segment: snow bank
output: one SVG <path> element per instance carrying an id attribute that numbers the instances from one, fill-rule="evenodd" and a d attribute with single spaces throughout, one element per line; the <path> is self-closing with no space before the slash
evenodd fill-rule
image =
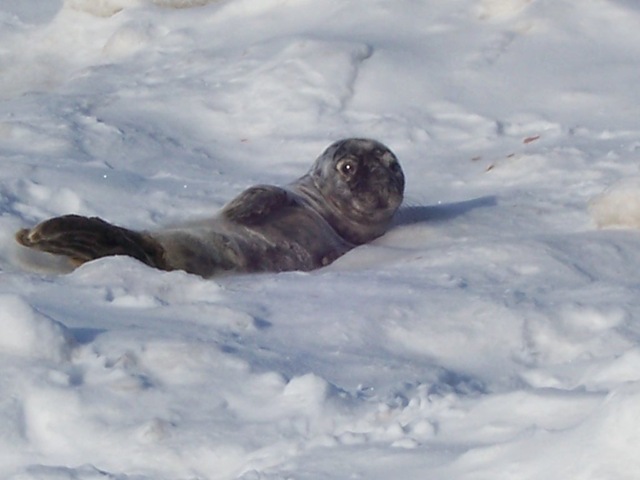
<path id="1" fill-rule="evenodd" d="M 47 317 L 36 311 L 19 295 L 5 294 L 0 297 L 0 324 L 2 324 L 2 335 L 0 339 L 0 353 L 58 362 L 69 359 L 74 343 L 73 337 L 63 324 Z"/>

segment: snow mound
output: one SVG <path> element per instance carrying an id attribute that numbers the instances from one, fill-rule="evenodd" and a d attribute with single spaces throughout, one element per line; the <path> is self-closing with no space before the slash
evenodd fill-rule
<path id="1" fill-rule="evenodd" d="M 219 0 L 152 0 L 148 1 L 136 0 L 65 0 L 65 7 L 84 12 L 100 17 L 110 17 L 127 8 L 141 6 L 147 3 L 151 3 L 161 7 L 170 8 L 185 8 L 200 7 Z"/>
<path id="2" fill-rule="evenodd" d="M 0 322 L 3 332 L 0 338 L 0 352 L 28 357 L 57 361 L 69 359 L 74 342 L 73 338 L 64 325 L 39 313 L 18 295 L 10 294 L 0 295 Z"/>
<path id="3" fill-rule="evenodd" d="M 601 194 L 593 199 L 590 204 L 590 211 L 593 218 L 599 228 L 615 227 L 628 228 L 640 228 L 640 177 L 636 177 L 621 180 L 610 187 Z"/>

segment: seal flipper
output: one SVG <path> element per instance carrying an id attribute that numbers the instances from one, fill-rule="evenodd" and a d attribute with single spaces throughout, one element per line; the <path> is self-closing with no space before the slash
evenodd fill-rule
<path id="1" fill-rule="evenodd" d="M 296 204 L 296 201 L 286 189 L 267 185 L 259 185 L 247 189 L 230 202 L 222 211 L 222 215 L 229 220 L 242 224 L 249 225 L 259 223 L 267 219 L 270 215 L 287 206 L 292 206 Z"/>
<path id="2" fill-rule="evenodd" d="M 75 262 L 80 264 L 98 258 L 115 255 L 126 255 L 137 259 L 148 265 L 165 270 L 169 269 L 164 259 L 164 251 L 161 245 L 148 234 L 134 231 L 113 225 L 97 217 L 87 217 L 76 215 L 67 215 L 47 220 L 30 229 L 22 229 L 16 233 L 16 240 L 24 246 L 50 253 L 69 257 Z"/>

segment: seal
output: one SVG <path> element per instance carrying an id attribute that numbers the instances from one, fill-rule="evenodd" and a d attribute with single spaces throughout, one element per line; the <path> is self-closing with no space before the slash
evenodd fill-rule
<path id="1" fill-rule="evenodd" d="M 396 157 L 388 147 L 373 139 L 350 138 L 334 142 L 316 160 L 308 173 L 285 187 L 262 185 L 250 187 L 230 202 L 213 218 L 155 231 L 136 231 L 111 224 L 97 217 L 67 215 L 49 219 L 30 229 L 22 229 L 16 233 L 16 240 L 26 247 L 70 258 L 75 265 L 106 256 L 127 255 L 161 270 L 180 270 L 206 277 L 232 272 L 276 272 L 296 270 L 307 271 L 327 265 L 353 248 L 379 237 L 386 231 L 394 214 L 402 203 L 405 183 L 404 174 Z"/>

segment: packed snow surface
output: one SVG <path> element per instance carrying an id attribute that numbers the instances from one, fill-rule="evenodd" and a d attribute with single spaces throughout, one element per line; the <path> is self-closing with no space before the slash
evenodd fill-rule
<path id="1" fill-rule="evenodd" d="M 218 0 L 2 0 L 0 8 L 0 478 L 14 480 L 421 479 L 637 479 L 640 475 L 640 234 L 640 3 L 634 0 Z M 158 272 L 128 258 L 104 258 L 70 271 L 62 261 L 18 247 L 14 232 L 52 216 L 70 213 L 98 216 L 127 227 L 147 229 L 211 215 L 243 189 L 257 183 L 283 185 L 303 175 L 327 144 L 348 136 L 376 137 L 398 154 L 407 178 L 406 203 L 389 233 L 316 272 L 231 276 L 207 280 L 181 272 Z"/>

